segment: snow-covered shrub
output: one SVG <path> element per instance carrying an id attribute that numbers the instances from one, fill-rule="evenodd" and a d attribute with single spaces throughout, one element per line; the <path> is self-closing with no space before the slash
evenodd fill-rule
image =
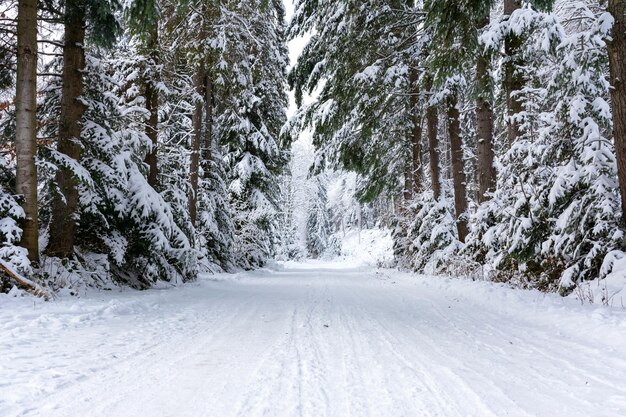
<path id="1" fill-rule="evenodd" d="M 462 247 L 456 236 L 456 224 L 451 201 L 445 198 L 436 201 L 430 191 L 418 195 L 402 215 L 394 229 L 394 253 L 399 266 L 418 272 L 439 273 L 448 273 L 451 259 L 455 258 Z"/>
<path id="2" fill-rule="evenodd" d="M 24 275 L 29 276 L 32 272 L 31 264 L 28 258 L 27 250 L 19 245 L 20 240 L 22 236 L 22 230 L 20 226 L 20 220 L 24 218 L 24 212 L 22 208 L 19 204 L 9 185 L 14 179 L 14 173 L 4 156 L 0 156 L 0 259 L 7 263 L 11 268 Z M 0 273 L 0 293 L 5 286 L 8 291 L 8 283 L 4 281 Z"/>
<path id="3" fill-rule="evenodd" d="M 306 246 L 310 257 L 315 258 L 319 258 L 330 248 L 332 241 L 332 233 L 329 216 L 327 194 L 325 186 L 320 178 L 316 178 L 314 183 L 316 192 L 313 198 L 313 204 L 310 209 L 307 221 Z"/>

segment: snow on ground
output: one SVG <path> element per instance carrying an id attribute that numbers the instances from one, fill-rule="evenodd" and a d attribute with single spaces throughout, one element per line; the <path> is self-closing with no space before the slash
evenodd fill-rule
<path id="1" fill-rule="evenodd" d="M 574 292 L 569 296 L 593 304 L 604 304 L 614 307 L 616 306 L 626 308 L 626 253 L 621 251 L 612 251 L 605 259 L 604 264 L 601 269 L 602 279 L 597 279 L 579 284 Z"/>
<path id="2" fill-rule="evenodd" d="M 166 290 L 91 293 L 79 299 L 67 297 L 50 303 L 0 296 L 0 416 L 213 417 L 299 416 L 380 417 L 476 416 L 623 417 L 626 413 L 626 316 L 625 310 L 585 305 L 569 299 L 482 282 L 411 275 L 352 264 L 314 263 L 278 265 L 271 270 L 201 279 L 196 283 Z"/>
<path id="3" fill-rule="evenodd" d="M 393 239 L 391 234 L 391 230 L 383 229 L 367 229 L 359 231 L 358 229 L 353 229 L 346 232 L 345 236 L 340 233 L 337 234 L 337 238 L 341 243 L 341 250 L 340 259 L 351 264 L 363 264 L 375 266 L 380 265 L 390 265 L 393 260 Z"/>

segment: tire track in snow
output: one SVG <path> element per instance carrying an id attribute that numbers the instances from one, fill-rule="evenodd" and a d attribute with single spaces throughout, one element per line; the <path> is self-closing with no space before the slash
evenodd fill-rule
<path id="1" fill-rule="evenodd" d="M 323 367 L 325 362 L 322 356 L 319 341 L 319 335 L 314 333 L 314 328 L 322 326 L 317 318 L 323 315 L 319 311 L 325 293 L 318 294 L 315 288 L 311 287 L 300 307 L 293 308 L 288 333 L 289 337 L 279 342 L 271 351 L 280 353 L 264 360 L 249 384 L 248 392 L 238 408 L 237 416 L 244 417 L 270 415 L 326 416 L 330 415 L 329 397 L 326 391 L 327 382 Z"/>
<path id="2" fill-rule="evenodd" d="M 434 416 L 464 415 L 497 416 L 481 401 L 479 396 L 453 373 L 451 378 L 448 369 L 429 358 L 424 358 L 424 352 L 417 349 L 412 349 L 412 345 L 420 346 L 423 336 L 409 341 L 400 339 L 389 330 L 389 312 L 380 313 L 369 308 L 367 304 L 377 304 L 366 298 L 358 302 L 358 310 L 351 313 L 355 316 L 366 317 L 369 330 L 361 329 L 357 333 L 374 335 L 367 345 L 378 347 L 372 350 L 373 354 L 385 354 L 384 358 L 379 359 L 383 363 L 386 376 L 382 377 L 385 386 L 396 386 L 395 396 L 404 395 L 394 401 L 398 404 L 415 404 L 416 401 L 420 402 L 420 407 L 406 412 L 402 415 L 411 416 L 415 415 Z M 467 403 L 467 399 L 473 399 L 478 410 L 478 414 L 472 414 Z M 401 352 L 400 348 L 411 351 L 411 356 Z M 456 396 L 449 394 L 451 390 L 457 388 Z M 384 305 L 395 305 L 392 299 L 390 304 L 385 301 Z M 442 369 L 448 372 L 434 372 Z M 462 404 L 457 403 L 459 399 L 463 400 Z M 387 294 L 387 290 L 379 294 Z"/>
<path id="3" fill-rule="evenodd" d="M 533 316 L 514 305 L 501 309 L 465 296 L 455 286 L 450 292 L 400 278 L 379 280 L 372 271 L 349 269 L 295 269 L 243 274 L 238 282 L 204 282 L 172 292 L 127 294 L 115 316 L 98 318 L 98 309 L 109 308 L 90 301 L 94 316 L 85 322 L 71 324 L 52 308 L 28 314 L 36 330 L 13 340 L 0 334 L 0 347 L 8 349 L 14 371 L 22 369 L 38 378 L 30 389 L 27 377 L 11 380 L 9 385 L 0 385 L 0 398 L 13 384 L 29 393 L 5 408 L 0 399 L 1 417 L 111 416 L 120 417 L 320 417 L 553 417 L 626 416 L 626 361 L 619 357 L 621 350 L 603 351 L 601 339 L 586 344 L 582 337 L 560 338 L 554 332 L 553 317 L 533 323 Z M 36 353 L 50 354 L 49 369 L 36 374 Z M 10 332 L 20 332 L 24 326 L 6 324 Z M 138 308 L 156 301 L 160 309 Z M 47 384 L 52 387 L 47 393 L 36 391 Z M 52 372 L 64 373 L 56 383 Z M 37 348 L 46 340 L 50 342 L 43 350 Z M 117 359 L 106 356 L 120 352 Z"/>

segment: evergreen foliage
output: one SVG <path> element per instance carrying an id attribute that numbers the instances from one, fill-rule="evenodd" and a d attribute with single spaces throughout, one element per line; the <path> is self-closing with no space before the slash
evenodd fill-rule
<path id="1" fill-rule="evenodd" d="M 287 56 L 283 2 L 276 1 L 234 2 L 133 0 L 122 4 L 107 0 L 73 0 L 68 3 L 45 3 L 45 13 L 52 17 L 41 24 L 48 33 L 61 34 L 64 15 L 86 21 L 85 66 L 81 72 L 82 96 L 76 100 L 83 106 L 80 137 L 73 139 L 81 147 L 77 160 L 57 150 L 62 79 L 53 75 L 63 72 L 62 39 L 49 44 L 48 50 L 60 57 L 45 59 L 38 110 L 39 159 L 40 209 L 43 248 L 48 243 L 47 229 L 52 221 L 51 199 L 60 192 L 57 173 L 63 169 L 75 183 L 79 202 L 72 216 L 77 225 L 71 259 L 44 258 L 41 268 L 31 266 L 19 244 L 23 214 L 18 204 L 19 198 L 3 180 L 0 196 L 0 256 L 21 272 L 55 289 L 65 286 L 93 285 L 107 287 L 113 282 L 144 289 L 160 281 L 178 283 L 194 279 L 199 272 L 215 272 L 262 266 L 276 251 L 279 180 L 287 162 L 289 141 L 280 139 L 287 103 L 285 88 Z M 197 107 L 212 110 L 203 117 L 202 135 L 208 137 L 199 166 L 192 168 L 194 121 Z M 11 103 L 0 117 L 3 140 L 10 148 L 15 125 Z M 196 69 L 203 66 L 214 81 L 214 96 L 198 94 Z M 151 183 L 149 155 L 157 155 L 157 182 Z M 3 158 L 2 175 L 14 179 L 14 163 Z M 190 216 L 189 194 L 196 193 L 197 219 Z M 9 87 L 14 77 L 10 69 L 6 74 L 2 69 L 2 88 Z M 199 178 L 197 191 L 192 186 L 193 168 Z M 156 102 L 157 118 L 150 118 Z M 155 139 L 148 135 L 156 129 Z"/>
<path id="2" fill-rule="evenodd" d="M 0 22 L 0 257 L 23 275 L 55 289 L 69 285 L 127 285 L 144 289 L 160 281 L 176 283 L 192 280 L 200 273 L 259 268 L 273 258 L 322 257 L 337 250 L 337 237 L 348 229 L 393 226 L 396 260 L 401 267 L 420 272 L 475 275 L 478 270 L 489 279 L 568 294 L 581 282 L 608 275 L 624 256 L 624 225 L 621 189 L 626 190 L 620 156 L 623 126 L 614 67 L 620 61 L 614 28 L 615 18 L 600 0 L 506 2 L 466 0 L 295 0 L 294 16 L 287 26 L 282 0 L 186 0 L 48 0 L 39 4 L 38 27 L 42 54 L 37 81 L 37 129 L 37 178 L 39 198 L 19 196 L 13 149 L 16 133 L 28 130 L 16 124 L 14 96 L 16 31 L 11 17 Z M 287 40 L 305 36 L 309 40 L 288 74 Z M 299 112 L 287 121 L 287 84 L 294 90 Z M 36 248 L 48 254 L 39 265 L 29 263 L 24 247 Z M 311 136 L 315 152 L 296 146 L 290 154 L 292 138 Z M 33 144 L 32 136 L 22 135 L 21 145 Z M 59 270 L 76 277 L 68 284 Z M 40 230 L 32 224 L 36 212 Z M 15 14 L 10 4 L 3 13 Z M 29 246 L 20 240 L 31 235 Z"/>
<path id="3" fill-rule="evenodd" d="M 291 36 L 314 33 L 289 77 L 300 103 L 304 94 L 317 93 L 312 103 L 301 107 L 301 129 L 312 127 L 318 165 L 357 171 L 366 185 L 358 194 L 363 201 L 382 194 L 403 202 L 395 214 L 395 251 L 399 265 L 421 272 L 456 273 L 451 265 L 483 265 L 488 278 L 566 294 L 582 281 L 606 275 L 624 246 L 624 227 L 621 215 L 609 80 L 609 49 L 613 17 L 595 0 L 567 2 L 529 1 L 509 15 L 501 15 L 502 1 L 433 1 L 396 3 L 392 1 L 326 2 L 299 0 L 291 27 Z M 418 120 L 431 109 L 437 111 L 440 123 L 428 125 L 437 139 L 440 164 L 429 171 L 408 161 L 423 161 L 426 157 L 421 141 L 411 147 L 406 134 L 412 117 Z M 476 152 L 480 142 L 477 110 L 472 107 L 478 96 L 493 112 L 494 122 L 491 143 L 495 166 L 481 166 Z M 460 113 L 461 169 L 467 178 L 459 183 L 452 165 L 455 150 L 446 145 L 451 133 L 449 100 Z M 433 169 L 440 169 L 443 194 L 438 200 L 416 180 L 431 178 Z M 497 176 L 485 199 L 478 196 L 479 170 L 496 168 Z M 470 230 L 465 243 L 461 243 L 454 225 L 468 221 Z M 482 78 L 477 78 L 478 58 L 485 59 Z M 456 214 L 448 202 L 458 193 L 466 197 L 456 198 Z M 424 171 L 410 180 L 409 169 Z M 511 141 L 511 123 L 517 130 Z M 413 98 L 407 107 L 406 96 Z M 513 100 L 520 108 L 510 107 Z M 411 79 L 411 70 L 419 74 Z"/>
<path id="4" fill-rule="evenodd" d="M 313 258 L 320 258 L 331 245 L 332 238 L 328 210 L 328 201 L 325 188 L 320 177 L 315 180 L 316 195 L 307 220 L 307 231 L 306 242 L 309 255 Z"/>

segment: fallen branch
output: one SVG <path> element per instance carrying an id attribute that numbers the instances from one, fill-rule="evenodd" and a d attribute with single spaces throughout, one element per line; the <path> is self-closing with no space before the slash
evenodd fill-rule
<path id="1" fill-rule="evenodd" d="M 22 276 L 11 268 L 8 264 L 1 260 L 0 261 L 0 273 L 6 274 L 17 286 L 38 297 L 42 298 L 46 301 L 50 301 L 50 294 L 43 288 L 39 285 L 32 281 Z"/>

